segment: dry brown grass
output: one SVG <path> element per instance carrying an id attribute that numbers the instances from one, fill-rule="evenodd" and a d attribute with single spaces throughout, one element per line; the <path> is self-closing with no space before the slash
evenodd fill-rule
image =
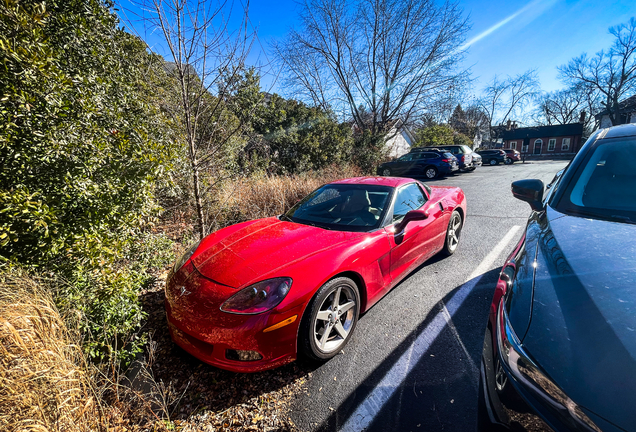
<path id="1" fill-rule="evenodd" d="M 48 292 L 22 272 L 0 273 L 0 431 L 94 431 L 103 429 L 100 423 L 100 409 L 92 387 L 92 378 L 89 374 L 77 337 L 70 332 L 57 310 Z"/>
<path id="2" fill-rule="evenodd" d="M 215 206 L 210 213 L 213 231 L 235 223 L 266 217 L 279 215 L 287 211 L 298 201 L 321 185 L 340 179 L 362 175 L 360 168 L 349 166 L 332 166 L 326 169 L 290 176 L 280 176 L 258 175 L 225 182 L 219 191 Z"/>
<path id="3" fill-rule="evenodd" d="M 175 395 L 172 386 L 155 382 L 149 371 L 150 364 L 142 363 L 132 383 L 116 364 L 106 364 L 99 367 L 88 363 L 79 343 L 79 332 L 69 330 L 67 323 L 75 321 L 61 317 L 52 299 L 47 283 L 42 283 L 21 270 L 0 271 L 0 432 L 25 432 L 54 431 L 67 432 L 152 430 L 165 431 L 170 423 L 170 407 L 182 395 Z"/>

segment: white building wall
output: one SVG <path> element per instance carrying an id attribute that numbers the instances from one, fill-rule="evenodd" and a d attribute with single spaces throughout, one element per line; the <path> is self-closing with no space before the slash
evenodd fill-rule
<path id="1" fill-rule="evenodd" d="M 612 125 L 612 123 L 609 117 L 609 115 L 603 115 L 600 122 L 600 127 L 601 129 L 611 127 Z"/>
<path id="2" fill-rule="evenodd" d="M 606 128 L 613 126 L 611 121 L 609 117 L 609 115 L 603 115 L 601 119 L 600 126 L 601 129 Z M 629 123 L 636 123 L 636 112 L 632 112 L 630 118 Z"/>
<path id="3" fill-rule="evenodd" d="M 410 138 L 406 132 L 402 130 L 398 134 L 393 128 L 388 135 L 390 136 L 395 135 L 385 143 L 389 150 L 389 156 L 395 158 L 403 155 L 409 152 L 413 144 Z"/>

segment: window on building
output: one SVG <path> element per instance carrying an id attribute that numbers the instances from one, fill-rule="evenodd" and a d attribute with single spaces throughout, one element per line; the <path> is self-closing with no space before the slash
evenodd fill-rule
<path id="1" fill-rule="evenodd" d="M 554 151 L 555 149 L 556 143 L 556 139 L 549 139 L 548 146 L 547 150 L 550 151 Z"/>
<path id="2" fill-rule="evenodd" d="M 510 147 L 508 148 L 512 149 L 516 149 L 517 142 L 515 141 L 511 142 L 510 143 Z"/>
<path id="3" fill-rule="evenodd" d="M 569 150 L 570 146 L 570 138 L 563 138 L 562 143 L 561 151 L 565 151 Z"/>
<path id="4" fill-rule="evenodd" d="M 528 150 L 528 144 L 524 142 L 522 145 L 522 152 L 526 153 Z"/>
<path id="5" fill-rule="evenodd" d="M 534 154 L 541 154 L 542 150 L 542 143 L 543 143 L 541 139 L 537 139 L 534 143 Z"/>

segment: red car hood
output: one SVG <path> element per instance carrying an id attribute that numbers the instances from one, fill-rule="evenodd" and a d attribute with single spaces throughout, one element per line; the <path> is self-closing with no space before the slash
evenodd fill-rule
<path id="1" fill-rule="evenodd" d="M 276 218 L 266 218 L 226 228 L 211 234 L 203 240 L 192 260 L 193 264 L 202 275 L 226 286 L 238 288 L 252 281 L 256 281 L 261 277 L 274 270 L 317 253 L 330 249 L 344 242 L 360 236 L 364 233 L 333 231 L 297 223 L 281 221 Z M 278 276 L 288 276 L 282 271 Z"/>

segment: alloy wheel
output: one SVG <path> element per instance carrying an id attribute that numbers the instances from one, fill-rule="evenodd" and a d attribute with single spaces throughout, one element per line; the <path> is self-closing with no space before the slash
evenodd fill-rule
<path id="1" fill-rule="evenodd" d="M 391 170 L 387 168 L 385 168 L 384 170 L 383 168 L 382 175 L 385 176 L 390 176 L 391 174 Z"/>
<path id="2" fill-rule="evenodd" d="M 349 335 L 355 321 L 356 301 L 356 297 L 351 287 L 344 285 L 336 287 L 331 294 L 324 299 L 320 307 L 313 324 L 313 335 L 315 344 L 318 349 L 325 354 L 337 351 L 344 343 Z"/>
<path id="3" fill-rule="evenodd" d="M 461 216 L 455 212 L 452 216 L 447 233 L 447 244 L 450 253 L 454 252 L 458 245 L 461 232 L 462 226 Z"/>
<path id="4" fill-rule="evenodd" d="M 497 160 L 495 159 L 491 159 L 489 162 L 490 165 L 493 166 L 498 164 Z"/>
<path id="5" fill-rule="evenodd" d="M 437 176 L 437 172 L 436 169 L 431 167 L 432 168 L 428 168 L 425 172 L 425 176 L 429 179 L 433 179 Z"/>
<path id="6" fill-rule="evenodd" d="M 496 365 L 496 369 L 495 382 L 497 390 L 500 392 L 504 390 L 507 383 L 507 377 L 499 360 L 497 360 Z"/>

